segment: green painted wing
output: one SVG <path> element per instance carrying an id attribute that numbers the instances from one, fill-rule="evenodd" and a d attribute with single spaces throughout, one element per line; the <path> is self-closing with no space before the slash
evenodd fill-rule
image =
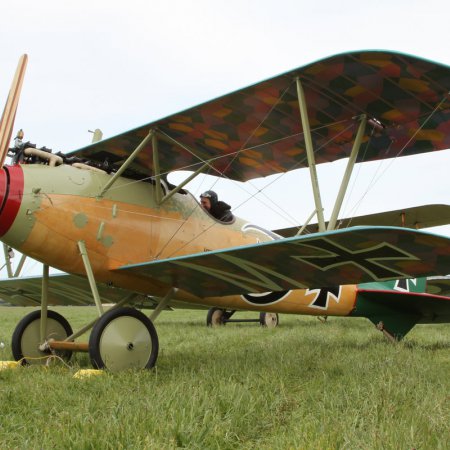
<path id="1" fill-rule="evenodd" d="M 278 291 L 309 287 L 325 287 L 402 278 L 414 278 L 431 275 L 442 275 L 450 273 L 450 238 L 404 228 L 386 227 L 356 227 L 308 236 L 295 237 L 253 245 L 134 265 L 125 266 L 119 269 L 139 276 L 152 278 L 193 293 L 201 297 L 259 292 Z"/>
<path id="2" fill-rule="evenodd" d="M 308 105 L 308 112 L 317 163 L 331 162 L 349 156 L 357 124 L 355 117 L 363 113 L 380 125 L 373 129 L 370 125 L 364 140 L 358 161 L 367 161 L 415 154 L 450 148 L 450 68 L 440 64 L 403 54 L 384 51 L 362 51 L 342 54 L 315 62 L 200 105 L 102 141 L 71 153 L 79 157 L 103 163 L 107 158 L 117 169 L 155 126 L 159 131 L 159 154 L 161 173 L 182 169 L 193 170 L 206 160 L 210 162 L 213 169 L 210 173 L 242 181 L 307 166 L 304 139 L 300 119 L 295 78 L 301 79 Z M 152 144 L 148 143 L 124 175 L 142 178 L 153 174 Z M 184 148 L 174 144 L 171 138 L 180 142 Z"/>

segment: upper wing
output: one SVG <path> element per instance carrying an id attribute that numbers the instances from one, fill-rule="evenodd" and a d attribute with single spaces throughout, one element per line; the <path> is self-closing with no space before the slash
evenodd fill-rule
<path id="1" fill-rule="evenodd" d="M 303 132 L 300 119 L 295 78 L 300 77 L 308 104 L 308 113 L 317 163 L 329 162 L 349 156 L 357 124 L 354 117 L 364 113 L 378 126 L 366 134 L 358 161 L 369 161 L 450 148 L 450 67 L 403 54 L 384 51 L 365 51 L 341 54 L 305 66 L 135 129 L 76 151 L 76 156 L 99 162 L 107 160 L 118 167 L 140 143 L 153 127 L 158 129 L 159 160 L 161 173 L 182 169 L 189 170 L 204 161 L 209 161 L 215 174 L 242 181 L 307 166 Z M 148 143 L 125 173 L 125 176 L 147 177 L 153 174 L 152 144 Z M 176 139 L 182 146 L 174 144 L 172 139 Z"/>
<path id="2" fill-rule="evenodd" d="M 423 228 L 440 226 L 450 224 L 450 205 L 427 205 L 367 215 L 350 218 L 340 219 L 338 223 L 339 228 L 346 228 L 350 226 L 401 226 L 409 228 Z M 287 237 L 295 235 L 298 231 L 300 227 L 292 227 L 272 231 L 282 236 Z M 318 224 L 314 223 L 306 226 L 304 232 L 307 233 L 314 233 L 318 232 Z"/>
<path id="3" fill-rule="evenodd" d="M 124 266 L 120 270 L 155 279 L 190 292 L 202 297 L 284 290 L 309 287 L 321 287 L 403 278 L 412 278 L 436 274 L 444 275 L 450 272 L 450 238 L 404 228 L 384 227 L 357 227 L 309 236 L 295 237 L 253 245 L 134 265 Z"/>

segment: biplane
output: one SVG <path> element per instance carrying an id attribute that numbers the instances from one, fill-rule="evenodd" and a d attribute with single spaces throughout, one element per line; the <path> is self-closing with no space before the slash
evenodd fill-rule
<path id="1" fill-rule="evenodd" d="M 230 311 L 243 310 L 323 316 L 366 317 L 391 339 L 401 339 L 415 324 L 450 322 L 450 238 L 416 229 L 449 223 L 448 205 L 420 208 L 413 213 L 425 216 L 420 220 L 405 220 L 404 212 L 385 214 L 370 221 L 340 223 L 340 210 L 355 164 L 450 149 L 450 68 L 427 60 L 388 51 L 359 51 L 329 57 L 67 154 L 57 154 L 19 142 L 9 147 L 27 56 L 22 57 L 2 119 L 0 187 L 0 239 L 7 246 L 43 263 L 42 277 L 3 280 L 0 284 L 0 297 L 11 303 L 41 305 L 18 323 L 11 340 L 14 359 L 33 365 L 54 354 L 68 359 L 73 351 L 88 351 L 94 367 L 115 371 L 131 368 L 153 368 L 160 348 L 154 322 L 161 310 L 178 305 L 211 307 L 211 320 L 218 324 Z M 241 182 L 302 168 L 309 171 L 315 206 L 316 228 L 305 232 L 307 225 L 295 230 L 273 231 L 235 216 L 227 224 L 210 216 L 185 186 L 202 173 Z M 316 166 L 344 158 L 348 160 L 329 219 L 325 221 Z M 74 332 L 65 317 L 48 307 L 57 304 L 94 304 L 99 317 Z M 176 186 L 168 181 L 167 175 L 179 169 L 193 172 Z M 66 274 L 49 276 L 49 267 L 57 268 Z M 140 306 L 154 306 L 152 313 L 146 316 Z M 9 150 L 14 164 L 3 165 Z M 90 330 L 88 343 L 78 339 Z M 402 216 L 400 223 L 388 220 Z M 115 304 L 106 310 L 105 302 Z"/>

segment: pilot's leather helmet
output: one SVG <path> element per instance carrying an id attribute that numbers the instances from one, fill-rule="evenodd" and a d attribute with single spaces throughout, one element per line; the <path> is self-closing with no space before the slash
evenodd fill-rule
<path id="1" fill-rule="evenodd" d="M 217 203 L 218 201 L 218 196 L 214 191 L 210 190 L 206 191 L 199 196 L 202 198 L 209 198 L 211 203 L 211 206 Z"/>

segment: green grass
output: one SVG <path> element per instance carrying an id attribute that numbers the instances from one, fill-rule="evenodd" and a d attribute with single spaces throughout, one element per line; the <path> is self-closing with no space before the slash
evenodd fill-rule
<path id="1" fill-rule="evenodd" d="M 262 329 L 255 324 L 230 324 L 219 329 L 208 329 L 205 325 L 205 312 L 180 311 L 161 314 L 156 324 L 160 339 L 160 353 L 156 369 L 150 371 L 128 372 L 81 379 L 72 378 L 79 368 L 91 368 L 88 355 L 79 353 L 73 356 L 70 367 L 26 367 L 0 371 L 0 448 L 83 449 L 157 449 L 188 448 L 211 449 L 447 449 L 450 441 L 450 329 L 449 325 L 417 326 L 400 345 L 391 345 L 368 320 L 331 318 L 324 325 L 312 317 L 282 316 L 280 327 L 274 330 Z M 0 353 L 0 360 L 11 360 L 10 337 L 17 322 L 30 308 L 0 308 L 0 339 L 7 345 Z M 76 328 L 96 315 L 92 308 L 68 308 L 57 308 Z"/>

